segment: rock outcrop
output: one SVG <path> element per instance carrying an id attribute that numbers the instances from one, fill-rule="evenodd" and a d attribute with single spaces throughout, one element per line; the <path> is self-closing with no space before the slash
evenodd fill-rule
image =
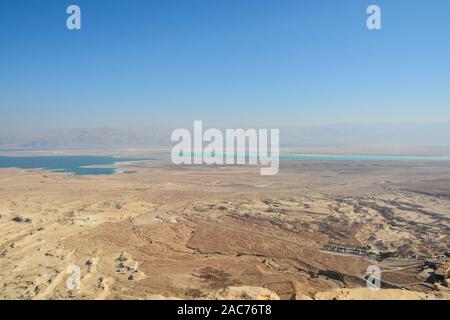
<path id="1" fill-rule="evenodd" d="M 315 294 L 314 299 L 317 300 L 432 300 L 438 298 L 433 294 L 425 293 L 399 289 L 385 289 L 375 290 L 368 288 L 355 288 L 353 289 L 336 289 L 324 292 L 320 292 Z"/>
<path id="2" fill-rule="evenodd" d="M 275 293 L 266 288 L 249 286 L 242 286 L 238 287 L 227 287 L 223 289 L 218 290 L 213 296 L 214 299 L 221 300 L 280 300 L 279 296 Z"/>

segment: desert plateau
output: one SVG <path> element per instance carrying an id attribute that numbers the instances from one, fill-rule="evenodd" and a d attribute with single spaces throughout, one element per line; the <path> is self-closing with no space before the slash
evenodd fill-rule
<path id="1" fill-rule="evenodd" d="M 275 176 L 260 176 L 256 167 L 175 166 L 161 153 L 152 155 L 150 160 L 117 164 L 117 173 L 108 175 L 79 175 L 37 169 L 0 168 L 0 299 L 324 299 L 449 299 L 450 203 L 450 168 L 446 162 L 382 161 L 340 161 L 282 160 L 279 174 Z M 373 264 L 381 269 L 381 290 L 366 288 L 367 268 Z M 71 288 L 67 283 L 73 275 L 73 265 L 79 270 L 80 282 L 78 288 Z M 113 155 L 130 156 L 126 152 Z"/>

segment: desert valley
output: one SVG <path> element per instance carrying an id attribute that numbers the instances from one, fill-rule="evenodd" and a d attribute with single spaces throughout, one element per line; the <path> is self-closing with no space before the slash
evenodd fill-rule
<path id="1" fill-rule="evenodd" d="M 235 167 L 174 166 L 164 153 L 154 153 L 149 160 L 117 164 L 117 173 L 108 175 L 77 175 L 37 169 L 0 168 L 0 299 L 446 299 L 450 298 L 449 284 L 450 216 L 450 168 L 446 162 L 382 161 L 281 160 L 279 175 L 261 176 L 257 167 L 242 166 Z M 381 290 L 368 289 L 366 285 L 366 271 L 373 264 L 381 269 Z M 79 288 L 68 287 L 74 265 L 79 269 L 80 277 Z M 113 156 L 143 156 L 137 153 L 116 151 Z"/>

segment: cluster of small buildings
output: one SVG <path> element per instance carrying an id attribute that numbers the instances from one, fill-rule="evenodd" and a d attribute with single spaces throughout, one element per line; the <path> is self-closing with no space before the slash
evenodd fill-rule
<path id="1" fill-rule="evenodd" d="M 450 263 L 448 260 L 448 254 L 445 258 L 442 256 L 436 257 L 432 259 L 428 259 L 424 261 L 424 266 L 430 268 L 434 270 L 434 280 L 437 282 L 442 282 L 445 280 L 450 278 Z"/>
<path id="2" fill-rule="evenodd" d="M 370 247 L 353 246 L 348 244 L 336 243 L 329 243 L 322 246 L 323 250 L 346 254 L 365 256 L 377 260 L 381 260 L 389 258 L 392 258 L 404 260 L 416 260 L 423 261 L 423 266 L 434 269 L 436 278 L 441 279 L 441 280 L 450 278 L 450 253 L 448 252 L 442 255 L 431 257 L 416 256 L 400 255 L 395 252 L 385 251 L 374 251 L 370 250 Z"/>
<path id="3" fill-rule="evenodd" d="M 343 244 L 325 244 L 323 247 L 324 250 L 336 252 L 340 253 L 353 254 L 353 255 L 366 256 L 370 255 L 370 253 L 366 247 L 356 247 Z"/>

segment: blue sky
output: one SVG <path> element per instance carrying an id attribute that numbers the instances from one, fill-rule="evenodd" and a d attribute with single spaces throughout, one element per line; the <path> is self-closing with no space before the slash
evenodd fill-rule
<path id="1" fill-rule="evenodd" d="M 397 0 L 393 1 L 335 0 L 177 0 L 142 1 L 134 0 L 47 0 L 43 1 L 1 0 L 0 5 L 0 90 L 1 130 L 16 129 L 68 127 L 122 126 L 190 123 L 196 118 L 210 125 L 276 126 L 298 124 L 389 122 L 425 122 L 450 121 L 450 0 Z M 382 11 L 382 31 L 371 31 L 366 28 L 366 9 L 369 4 L 378 4 Z M 66 30 L 66 7 L 71 4 L 80 5 L 82 13 L 82 31 Z"/>

